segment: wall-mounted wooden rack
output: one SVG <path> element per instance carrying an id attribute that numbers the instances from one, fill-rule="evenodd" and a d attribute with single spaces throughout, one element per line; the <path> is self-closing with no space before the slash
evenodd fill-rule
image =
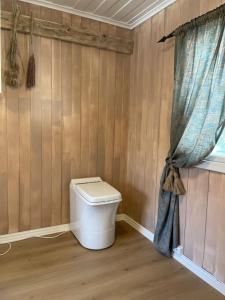
<path id="1" fill-rule="evenodd" d="M 104 49 L 126 54 L 132 54 L 133 50 L 133 39 L 127 39 L 115 36 L 110 36 L 106 34 L 92 30 L 84 29 L 71 26 L 34 18 L 34 29 L 33 34 L 39 36 L 43 37 L 56 39 L 68 42 Z M 30 33 L 30 16 L 21 15 L 18 26 L 18 32 L 28 34 Z M 3 11 L 1 13 L 1 28 L 3 29 L 10 30 L 12 27 L 12 13 Z"/>

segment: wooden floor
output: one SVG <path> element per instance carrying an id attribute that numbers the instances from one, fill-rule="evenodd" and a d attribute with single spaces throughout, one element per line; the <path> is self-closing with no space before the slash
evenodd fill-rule
<path id="1" fill-rule="evenodd" d="M 119 222 L 117 226 L 117 239 L 113 247 L 102 251 L 90 251 L 81 247 L 71 233 L 67 233 L 57 239 L 49 240 L 35 238 L 13 243 L 12 251 L 7 255 L 0 258 L 0 300 L 6 300 L 34 299 L 47 300 L 51 299 L 58 300 L 99 300 L 103 299 L 112 300 L 173 300 L 221 300 L 225 298 L 195 276 L 179 264 L 173 260 L 163 257 L 155 251 L 149 241 L 123 222 Z M 0 251 L 4 250 L 2 245 Z"/>

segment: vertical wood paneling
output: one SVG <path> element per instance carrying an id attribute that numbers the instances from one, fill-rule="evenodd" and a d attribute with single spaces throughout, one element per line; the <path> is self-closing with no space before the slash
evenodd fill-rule
<path id="1" fill-rule="evenodd" d="M 128 134 L 128 118 L 129 96 L 129 78 L 128 74 L 130 74 L 130 56 L 117 53 L 116 55 L 115 78 L 115 101 L 114 99 L 115 107 L 114 129 L 114 133 L 113 166 L 112 183 L 117 189 L 121 191 L 123 196 L 123 200 L 119 208 L 119 212 L 124 212 L 126 199 L 125 195 L 126 185 L 127 148 L 128 140 L 127 136 Z M 123 28 L 114 28 L 114 32 L 116 32 L 120 37 L 125 38 L 129 37 L 131 31 L 124 30 Z"/>
<path id="2" fill-rule="evenodd" d="M 221 5 L 221 0 L 200 0 L 200 10 L 201 14 L 206 13 L 206 12 L 216 8 L 217 7 Z"/>
<path id="3" fill-rule="evenodd" d="M 52 41 L 48 39 L 41 38 L 40 44 L 41 64 L 41 74 L 42 72 L 41 81 L 41 88 L 42 118 L 42 226 L 46 227 L 51 225 L 51 216 L 52 202 L 51 204 L 52 196 L 52 182 L 51 178 L 52 160 L 52 133 L 51 129 L 52 123 L 51 101 L 52 97 L 52 59 Z"/>
<path id="4" fill-rule="evenodd" d="M 127 145 L 128 123 L 128 114 L 127 110 L 129 97 L 129 82 L 127 79 L 127 72 L 129 75 L 129 65 L 130 61 L 128 56 L 124 56 L 120 54 L 116 54 L 116 66 L 115 99 L 115 105 L 114 136 L 113 155 L 112 178 L 112 182 L 115 187 L 122 192 L 123 197 L 123 201 L 120 206 L 120 212 L 124 211 L 125 205 L 125 196 L 124 194 L 126 182 L 126 161 Z"/>
<path id="5" fill-rule="evenodd" d="M 158 192 L 159 191 L 160 180 L 163 168 L 165 164 L 165 159 L 167 155 L 169 149 L 170 141 L 170 119 L 172 107 L 173 84 L 174 72 L 174 39 L 169 39 L 163 46 L 163 68 L 161 76 L 162 84 L 162 88 L 160 110 L 159 135 L 158 150 L 157 182 L 156 188 Z M 165 34 L 169 33 L 180 24 L 180 7 L 178 1 L 175 4 L 169 7 L 165 11 Z M 158 193 L 156 195 L 156 199 L 157 207 L 158 203 Z M 155 219 L 157 216 L 157 209 L 155 212 Z"/>
<path id="6" fill-rule="evenodd" d="M 19 179 L 20 187 L 19 185 L 20 199 L 19 207 L 20 211 L 20 230 L 28 230 L 30 227 L 30 98 L 29 96 L 26 98 L 19 98 L 19 123 L 20 145 L 20 174 Z"/>
<path id="7" fill-rule="evenodd" d="M 82 47 L 82 74 L 81 97 L 81 176 L 84 177 L 86 173 L 89 176 L 96 176 L 97 160 L 97 139 L 98 110 L 98 87 L 99 65 L 99 50 L 94 49 L 85 47 Z"/>
<path id="8" fill-rule="evenodd" d="M 115 53 L 103 51 L 100 51 L 101 63 L 101 70 L 99 92 L 99 108 L 100 106 L 99 114 L 99 118 L 102 122 L 99 128 L 103 135 L 103 145 L 99 144 L 100 149 L 103 149 L 104 153 L 104 159 L 103 168 L 100 173 L 106 181 L 112 182 L 112 173 L 113 151 L 113 144 L 112 142 L 114 138 L 114 125 L 115 103 L 114 105 L 115 97 Z M 98 155 L 98 158 L 101 162 L 101 155 Z M 103 108 L 103 111 L 100 109 Z"/>
<path id="9" fill-rule="evenodd" d="M 168 40 L 165 44 L 155 46 L 156 42 L 153 37 L 155 30 L 159 30 L 157 40 L 162 36 L 171 32 L 178 26 L 216 7 L 225 2 L 222 0 L 177 0 L 174 4 L 135 29 L 134 34 L 135 39 L 134 52 L 131 58 L 129 113 L 126 189 L 126 213 L 149 229 L 154 230 L 154 214 L 157 218 L 157 206 L 152 199 L 154 194 L 157 202 L 161 174 L 169 147 L 170 119 L 171 115 L 173 91 L 174 39 Z M 224 182 L 222 174 L 212 175 L 207 170 L 191 169 L 189 170 L 181 170 L 181 175 L 187 190 L 186 196 L 180 197 L 180 230 L 181 244 L 184 248 L 184 254 L 199 265 L 203 266 L 221 280 L 224 280 L 225 272 L 223 255 L 224 251 L 223 222 L 222 217 L 224 209 L 222 203 L 223 194 L 222 189 Z M 145 132 L 146 122 L 145 110 L 148 112 L 149 119 Z M 141 171 L 143 165 L 145 165 L 145 174 L 144 181 Z M 150 34 L 152 41 L 149 46 L 149 51 L 145 51 L 148 44 Z M 216 214 L 218 206 L 221 212 L 217 218 Z M 146 154 L 143 164 L 143 153 Z M 158 131 L 158 140 L 155 136 Z M 211 190 L 208 191 L 208 183 Z"/>
<path id="10" fill-rule="evenodd" d="M 182 23 L 187 22 L 194 18 L 198 17 L 200 14 L 200 1 L 192 0 L 186 1 L 188 0 L 179 0 L 180 6 L 180 19 Z"/>
<path id="11" fill-rule="evenodd" d="M 123 112 L 121 128 L 121 136 L 120 167 L 120 179 L 118 188 L 122 193 L 123 197 L 123 201 L 120 206 L 120 212 L 124 212 L 126 207 L 126 193 L 125 195 L 127 183 L 126 181 L 127 173 L 126 174 L 127 168 L 127 160 L 128 138 L 128 116 L 129 98 L 130 80 L 129 76 L 126 75 L 131 73 L 130 72 L 130 56 L 126 56 L 122 58 L 124 63 L 123 66 L 123 91 L 122 89 L 123 101 L 122 112 Z M 119 64 L 118 68 L 121 66 L 117 59 L 117 65 Z M 116 73 L 116 79 L 117 77 L 117 71 Z M 114 174 L 114 179 L 115 177 L 115 172 Z M 117 115 L 117 113 L 114 114 Z"/>
<path id="12" fill-rule="evenodd" d="M 184 254 L 192 260 L 197 264 L 201 266 L 203 262 L 204 244 L 205 235 L 206 217 L 206 213 L 208 202 L 208 196 L 209 172 L 197 168 L 189 169 L 188 189 L 187 194 L 187 203 L 186 220 L 185 239 L 184 250 Z"/>
<path id="13" fill-rule="evenodd" d="M 135 140 L 134 127 L 135 123 L 134 121 L 136 116 L 134 103 L 135 97 L 135 93 L 137 86 L 136 87 L 137 70 L 138 50 L 138 32 L 136 29 L 134 32 L 134 51 L 131 57 L 130 62 L 130 88 L 129 103 L 128 114 L 129 112 L 128 121 L 128 146 L 127 157 L 126 192 L 126 211 L 129 216 L 133 217 L 133 210 L 134 212 L 133 205 L 134 201 L 133 200 L 134 191 L 133 180 L 133 176 L 135 175 L 134 164 L 135 153 L 134 148 Z"/>
<path id="14" fill-rule="evenodd" d="M 135 43 L 133 56 L 128 56 L 72 44 L 35 37 L 36 77 L 36 87 L 29 92 L 22 88 L 18 90 L 6 88 L 0 99 L 0 221 L 0 232 L 3 233 L 69 222 L 69 183 L 71 178 L 97 175 L 112 183 L 121 190 L 126 199 L 122 207 L 132 217 L 151 230 L 154 230 L 160 176 L 169 146 L 169 138 L 173 85 L 174 40 L 170 40 L 163 44 L 156 43 L 161 36 L 172 31 L 176 26 L 222 4 L 225 0 L 177 0 L 175 3 L 134 30 Z M 186 256 L 215 275 L 219 279 L 225 281 L 225 266 L 224 257 L 225 243 L 223 234 L 224 220 L 223 190 L 224 175 L 196 169 L 180 170 L 187 190 L 186 195 L 180 199 L 181 241 Z M 113 35 L 117 32 L 126 38 L 131 32 L 94 21 L 23 3 L 22 7 L 23 13 L 28 13 L 32 10 L 36 17 L 60 21 L 66 24 L 75 24 L 84 28 L 94 28 Z M 24 59 L 28 50 L 25 37 L 20 35 L 19 45 Z M 4 62 L 10 34 L 4 31 L 3 53 L 2 58 Z M 3 0 L 3 8 L 11 10 L 11 2 Z"/>
<path id="15" fill-rule="evenodd" d="M 214 275 L 223 282 L 225 282 L 225 255 L 224 257 L 225 249 L 225 237 L 222 228 L 224 228 L 224 220 L 225 209 L 224 200 L 225 194 L 224 190 L 225 182 L 225 175 L 220 173 L 210 172 L 209 183 L 209 191 L 207 213 L 206 233 L 205 242 L 205 246 L 203 267 Z M 220 0 L 220 4 L 224 4 L 225 0 Z"/>
<path id="16" fill-rule="evenodd" d="M 200 12 L 200 2 L 195 0 L 185 1 L 187 0 L 181 0 L 179 1 L 180 5 L 180 18 L 181 22 L 187 22 L 194 18 L 199 16 Z M 180 214 L 180 242 L 183 247 L 184 247 L 185 243 L 185 239 L 186 219 L 187 199 L 187 194 L 185 195 L 180 197 L 179 209 L 180 211 L 179 216 Z M 188 190 L 188 186 L 189 170 L 185 169 L 181 169 L 181 176 L 186 189 L 187 190 Z"/>
<path id="17" fill-rule="evenodd" d="M 15 90 L 7 87 L 6 93 L 7 95 L 7 131 L 8 153 L 7 157 L 8 165 L 8 210 L 9 228 L 9 232 L 14 232 L 19 230 L 19 135 L 18 131 L 19 125 L 19 106 L 18 102 L 21 89 Z M 22 35 L 18 35 L 18 43 L 19 47 L 23 46 L 23 39 Z M 10 33 L 8 33 L 7 40 L 6 49 L 8 49 L 8 42 L 10 38 Z"/>
<path id="18" fill-rule="evenodd" d="M 82 58 L 81 54 L 83 49 L 78 45 L 72 44 L 72 64 L 73 68 L 72 77 L 72 125 L 71 123 L 73 133 L 73 137 L 72 148 L 71 175 L 72 178 L 79 178 L 81 173 L 81 142 L 80 144 L 81 138 L 81 113 L 80 115 L 81 107 L 81 82 Z M 81 25 L 81 18 L 77 16 L 72 16 L 72 25 L 77 26 Z"/>
<path id="19" fill-rule="evenodd" d="M 185 195 L 186 204 L 181 211 L 183 218 L 183 221 L 181 218 L 181 229 L 184 234 L 184 253 L 189 257 L 196 263 L 201 266 L 203 265 L 203 258 L 206 269 L 208 267 L 207 262 L 210 266 L 210 258 L 209 261 L 206 255 L 204 258 L 204 254 L 207 248 L 206 242 L 207 230 L 211 231 L 211 225 L 212 224 L 208 223 L 207 210 L 209 211 L 208 197 L 210 197 L 210 193 L 208 187 L 210 172 L 203 170 L 199 171 L 195 170 L 195 176 L 197 173 L 197 177 L 194 180 L 194 176 L 191 171 L 190 169 L 189 174 L 187 190 L 188 190 L 186 197 Z M 187 6 L 187 3 L 181 2 L 181 10 L 184 16 L 189 10 L 190 18 L 195 17 L 219 6 L 222 2 L 217 0 L 213 1 L 209 0 L 201 0 L 199 1 L 195 1 L 193 5 Z M 193 190 L 193 183 L 200 186 L 195 188 L 194 194 L 192 194 Z M 186 215 L 184 219 L 184 212 L 186 206 Z M 214 274 L 218 279 L 219 277 L 215 272 Z M 221 241 L 220 236 L 217 240 Z M 221 173 L 219 175 L 222 181 Z M 223 249 L 223 246 L 220 245 L 220 248 Z M 210 239 L 210 233 L 209 235 L 209 241 Z M 209 272 L 211 269 L 209 266 Z M 183 233 L 182 238 L 183 240 Z"/>
<path id="20" fill-rule="evenodd" d="M 61 71 L 62 97 L 62 205 L 61 209 L 62 223 L 67 223 L 69 220 L 69 201 L 68 203 L 69 195 L 69 191 L 68 187 L 70 182 L 71 176 L 71 164 L 72 156 L 71 158 L 72 144 L 72 129 L 71 125 L 72 115 L 72 64 L 71 66 L 72 58 L 72 49 L 70 43 L 62 43 L 61 56 L 62 67 Z M 72 22 L 72 18 L 70 14 L 62 13 L 62 23 L 70 26 Z"/>
<path id="21" fill-rule="evenodd" d="M 179 213 L 180 231 L 180 243 L 183 248 L 185 243 L 185 238 L 186 220 L 187 201 L 187 192 L 184 196 L 180 196 L 179 201 Z M 186 191 L 188 191 L 188 183 L 189 173 L 189 169 L 181 169 L 180 171 L 180 175 L 181 177 Z"/>
<path id="22" fill-rule="evenodd" d="M 20 216 L 19 224 L 20 230 L 26 230 L 30 228 L 30 104 L 31 94 L 29 90 L 22 90 L 18 101 L 19 105 L 19 165 L 20 163 L 19 172 L 19 218 Z M 27 36 L 21 36 L 21 41 L 23 41 L 23 47 L 21 50 L 21 54 L 24 66 L 25 62 L 29 54 L 29 41 Z"/>
<path id="23" fill-rule="evenodd" d="M 8 152 L 8 208 L 9 228 L 9 232 L 14 232 L 19 230 L 19 137 L 15 128 L 19 128 L 18 107 L 18 100 L 17 95 L 15 91 L 9 91 L 9 88 L 7 91 L 7 130 Z"/>
<path id="24" fill-rule="evenodd" d="M 62 189 L 61 185 L 62 179 L 62 165 L 60 164 L 62 152 L 62 95 L 61 79 L 62 74 L 61 69 L 62 65 L 61 60 L 61 42 L 54 40 L 52 43 L 52 207 L 51 211 L 52 215 L 52 225 L 56 225 L 61 223 L 61 210 L 62 202 L 61 204 L 62 193 Z"/>
<path id="25" fill-rule="evenodd" d="M 71 64 L 72 58 L 72 51 L 71 46 L 67 43 L 62 43 L 62 94 L 63 116 L 63 122 L 62 129 L 63 127 L 62 140 L 62 222 L 67 224 L 69 213 L 69 205 L 68 201 L 69 195 L 69 184 L 71 177 L 71 150 L 72 136 L 73 138 L 71 125 L 72 113 L 72 68 Z"/>
<path id="26" fill-rule="evenodd" d="M 2 83 L 2 88 L 3 92 L 0 96 L 0 155 L 0 211 L 0 232 L 8 232 L 8 174 L 7 153 L 7 108 L 6 99 L 7 97 L 6 92 L 6 88 L 3 81 Z M 2 69 L 5 70 L 6 64 L 6 50 L 5 48 L 6 44 L 6 40 L 8 36 L 5 32 L 2 32 L 1 38 L 2 64 Z"/>
<path id="27" fill-rule="evenodd" d="M 34 39 L 34 50 L 36 65 L 36 84 L 35 88 L 31 92 L 31 142 L 30 146 L 31 156 L 31 167 L 30 174 L 31 178 L 30 203 L 31 228 L 37 228 L 41 227 L 41 210 L 42 188 L 42 104 L 40 100 L 42 91 L 41 86 L 41 80 L 42 74 L 41 67 L 40 42 L 41 38 L 38 37 Z"/>
<path id="28" fill-rule="evenodd" d="M 164 34 L 164 12 L 160 13 L 139 28 L 135 30 L 135 50 L 131 60 L 131 82 L 129 114 L 129 131 L 127 159 L 127 210 L 130 216 L 131 216 L 151 230 L 154 230 L 155 216 L 156 175 L 157 165 L 159 122 L 160 115 L 161 81 L 161 74 L 163 66 L 163 46 L 157 43 L 158 39 Z"/>
<path id="29" fill-rule="evenodd" d="M 146 69 L 151 62 L 151 52 L 147 55 L 146 55 L 149 50 L 150 52 L 151 26 L 151 19 L 141 27 L 139 29 L 138 59 L 137 72 L 137 89 L 135 95 L 136 96 L 134 104 L 135 106 L 135 125 L 134 129 L 135 139 L 134 149 L 135 153 L 135 162 L 134 166 L 136 171 L 133 180 L 133 186 L 135 187 L 133 197 L 134 205 L 136 208 L 136 213 L 138 220 L 142 220 L 142 213 L 146 204 L 146 197 L 145 190 L 141 190 L 144 182 L 145 176 L 144 168 L 145 170 L 145 150 L 146 136 L 148 116 L 148 111 L 146 105 L 148 100 L 149 88 L 143 88 L 145 82 L 151 82 L 151 75 L 146 76 L 148 73 Z M 145 41 L 144 45 L 143 43 L 144 39 Z"/>
<path id="30" fill-rule="evenodd" d="M 34 37 L 34 48 L 36 64 L 36 85 L 34 89 L 26 90 L 24 86 L 20 89 L 5 88 L 0 100 L 0 227 L 0 233 L 15 232 L 35 228 L 60 224 L 69 222 L 69 183 L 72 178 L 76 178 L 100 175 L 112 182 L 116 178 L 115 185 L 122 190 L 122 185 L 125 181 L 125 177 L 127 134 L 127 112 L 129 93 L 129 56 L 106 51 L 100 56 L 99 49 L 38 37 Z M 35 17 L 68 24 L 72 24 L 91 29 L 100 30 L 100 22 L 90 20 L 30 4 L 20 2 L 23 14 L 28 14 L 32 11 Z M 27 66 L 29 48 L 28 44 L 29 36 L 19 35 L 19 48 L 23 59 L 25 70 Z M 2 30 L 4 41 L 2 45 L 2 60 L 4 64 L 10 33 Z M 116 27 L 106 24 L 101 28 L 112 35 L 116 34 Z M 10 11 L 12 2 L 2 0 L 3 8 Z M 125 29 L 118 29 L 118 34 L 125 37 L 132 34 Z M 118 170 L 113 169 L 114 162 L 119 156 L 120 166 Z M 100 129 L 104 134 L 100 144 L 98 136 Z M 104 73 L 100 73 L 100 65 L 104 69 Z M 116 130 L 114 124 L 120 119 Z M 101 83 L 101 95 L 98 91 Z M 101 111 L 102 104 L 106 110 Z M 117 75 L 121 82 L 116 81 Z M 113 156 L 116 148 L 116 158 Z"/>
<path id="31" fill-rule="evenodd" d="M 117 77 L 116 75 L 115 90 L 115 115 L 114 126 L 115 130 L 114 135 L 114 141 L 113 150 L 114 154 L 113 161 L 113 181 L 114 185 L 118 187 L 121 179 L 120 176 L 122 176 L 121 170 L 122 166 L 122 159 L 121 155 L 122 151 L 122 146 L 123 146 L 122 142 L 123 126 L 122 127 L 123 119 L 127 116 L 124 116 L 124 112 L 123 108 L 124 104 L 123 93 L 124 75 L 123 68 L 119 67 L 124 64 L 124 57 L 119 54 L 116 57 L 116 71 Z M 119 177 L 118 175 L 119 172 Z"/>
<path id="32" fill-rule="evenodd" d="M 158 150 L 159 126 L 158 126 L 160 118 L 160 103 L 162 87 L 161 74 L 163 67 L 163 45 L 156 43 L 164 33 L 164 11 L 163 11 L 152 18 L 151 31 L 151 38 L 150 45 L 151 49 L 152 49 L 150 53 L 151 57 L 150 64 L 146 63 L 146 67 L 145 74 L 147 74 L 150 65 L 152 69 L 151 77 L 145 76 L 148 79 L 143 87 L 144 90 L 146 84 L 147 86 L 148 93 L 146 96 L 150 95 L 151 101 L 147 101 L 148 104 L 147 107 L 148 118 L 146 131 L 145 158 L 145 192 L 147 197 L 145 207 L 146 205 L 145 213 L 142 218 L 146 220 L 145 222 L 147 227 L 154 231 L 155 218 L 154 217 L 156 209 L 156 205 L 155 201 L 157 192 L 156 187 L 156 176 L 157 172 Z M 149 57 L 149 54 L 145 55 Z M 149 147 L 150 144 L 153 147 Z M 150 216 L 147 219 L 146 216 Z M 148 53 L 148 49 L 146 49 L 147 52 Z"/>
<path id="33" fill-rule="evenodd" d="M 99 89 L 99 54 L 100 50 L 86 47 L 82 47 L 82 68 L 81 66 L 82 74 L 81 99 L 81 177 L 83 173 L 84 174 L 88 174 L 88 176 L 96 176 L 97 172 L 98 127 L 99 114 L 98 113 Z M 100 23 L 96 21 L 92 22 L 91 20 L 87 19 L 82 19 L 81 24 L 82 28 L 90 29 L 94 29 L 100 32 Z"/>
<path id="34" fill-rule="evenodd" d="M 86 173 L 89 177 L 96 176 L 97 172 L 97 154 L 98 148 L 97 149 L 98 126 L 98 122 L 99 118 L 98 113 L 99 89 L 99 49 L 92 49 L 90 59 L 90 68 L 91 66 L 90 75 L 90 81 L 88 84 L 89 89 L 88 102 L 89 114 L 88 123 L 89 131 L 90 129 L 89 135 L 88 148 L 89 152 L 88 156 L 83 158 L 88 160 L 88 169 Z"/>
<path id="35" fill-rule="evenodd" d="M 129 98 L 128 119 L 128 134 L 127 149 L 129 149 L 127 152 L 127 161 L 126 182 L 126 189 L 125 187 L 126 193 L 125 192 L 126 198 L 125 208 L 127 213 L 127 214 L 131 216 L 131 213 L 133 209 L 133 204 L 132 206 L 133 199 L 132 194 L 133 196 L 132 190 L 133 192 L 132 180 L 134 172 L 132 171 L 133 167 L 132 163 L 134 155 L 134 151 L 131 150 L 134 144 L 134 134 L 132 134 L 132 133 L 134 129 L 134 119 L 135 115 L 133 113 L 134 109 L 134 105 L 130 105 L 130 99 L 133 99 L 134 95 L 135 87 L 136 87 L 134 83 L 135 82 L 136 70 L 136 66 L 135 62 L 137 58 L 137 39 L 138 35 L 136 29 L 134 32 L 134 46 L 135 50 L 132 56 L 131 55 L 130 66 L 130 87 Z M 133 116 L 133 118 L 130 117 Z"/>
<path id="36" fill-rule="evenodd" d="M 8 1 L 1 1 L 1 9 L 3 10 L 10 11 L 11 9 L 11 3 Z"/>
<path id="37" fill-rule="evenodd" d="M 112 182 L 113 166 L 114 146 L 112 142 L 114 138 L 114 132 L 115 100 L 116 73 L 116 54 L 110 51 L 100 50 L 99 85 L 99 109 L 98 114 L 99 118 L 98 133 L 98 174 L 103 177 L 106 181 Z M 114 34 L 112 33 L 115 32 L 115 27 L 113 26 L 109 28 L 106 24 L 101 24 L 100 29 L 102 33 Z"/>
<path id="38" fill-rule="evenodd" d="M 209 181 L 209 186 L 208 205 L 207 212 L 206 235 L 205 241 L 204 262 L 203 267 L 208 271 L 215 275 L 221 281 L 225 282 L 225 255 L 224 257 L 225 249 L 225 234 L 224 236 L 225 220 L 224 216 L 225 214 L 225 188 L 225 175 L 220 173 L 210 172 Z"/>

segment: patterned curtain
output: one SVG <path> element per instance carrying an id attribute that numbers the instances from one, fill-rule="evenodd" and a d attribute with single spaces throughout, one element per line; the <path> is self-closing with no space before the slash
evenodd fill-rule
<path id="1" fill-rule="evenodd" d="M 185 168 L 195 166 L 210 154 L 214 147 L 225 125 L 225 17 L 225 5 L 221 10 L 217 10 L 216 14 L 207 15 L 178 28 L 175 32 L 176 39 L 175 52 L 175 76 L 172 117 L 171 122 L 171 135 L 170 140 L 171 144 L 165 167 L 161 179 L 161 183 L 159 197 L 158 218 L 155 235 L 154 242 L 155 247 L 163 254 L 167 256 L 171 256 L 173 249 L 179 245 L 179 195 L 186 193 L 179 174 L 179 168 Z"/>

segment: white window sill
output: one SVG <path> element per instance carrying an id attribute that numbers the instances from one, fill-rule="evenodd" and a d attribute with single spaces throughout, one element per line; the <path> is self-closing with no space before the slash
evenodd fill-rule
<path id="1" fill-rule="evenodd" d="M 212 160 L 204 160 L 203 162 L 196 166 L 197 168 L 204 169 L 217 172 L 224 173 L 225 173 L 225 159 L 220 159 L 220 158 L 216 160 L 215 161 L 213 157 Z"/>

